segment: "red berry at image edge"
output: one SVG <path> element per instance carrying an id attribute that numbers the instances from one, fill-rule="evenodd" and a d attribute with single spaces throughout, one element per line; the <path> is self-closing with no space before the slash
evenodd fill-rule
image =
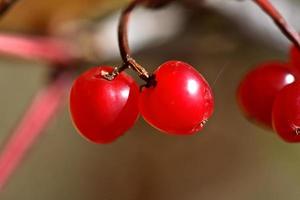
<path id="1" fill-rule="evenodd" d="M 295 67 L 300 71 L 300 51 L 297 47 L 296 49 L 296 46 L 292 46 L 290 51 L 290 55 L 291 65 Z"/>
<path id="2" fill-rule="evenodd" d="M 139 88 L 133 79 L 123 72 L 118 75 L 115 79 L 111 81 L 104 79 L 101 75 L 102 71 L 110 72 L 114 69 L 111 67 L 103 66 L 93 68 L 80 75 L 75 81 L 72 87 L 70 95 L 70 110 L 73 121 L 78 130 L 84 138 L 95 143 L 109 143 L 115 140 L 122 135 L 133 126 L 138 117 L 139 112 L 138 110 Z"/>
<path id="3" fill-rule="evenodd" d="M 213 113 L 214 105 L 214 100 L 211 88 L 201 74 L 188 64 L 180 61 L 168 61 L 160 66 L 154 73 L 156 83 L 153 87 L 143 88 L 141 93 L 139 106 L 141 114 L 146 121 L 159 130 L 166 133 L 183 135 L 192 134 L 202 129 L 204 124 Z"/>
<path id="4" fill-rule="evenodd" d="M 275 98 L 279 91 L 287 85 L 294 82 L 296 78 L 291 68 L 289 68 L 287 64 L 280 62 L 273 61 L 259 65 L 258 67 L 250 71 L 244 78 L 241 82 L 238 88 L 237 93 L 237 100 L 240 107 L 243 112 L 248 119 L 266 127 L 272 128 L 272 108 Z"/>
<path id="5" fill-rule="evenodd" d="M 288 142 L 300 142 L 300 82 L 295 82 L 287 86 L 281 90 L 277 96 L 273 106 L 272 117 L 274 130 L 278 133 L 279 136 Z"/>

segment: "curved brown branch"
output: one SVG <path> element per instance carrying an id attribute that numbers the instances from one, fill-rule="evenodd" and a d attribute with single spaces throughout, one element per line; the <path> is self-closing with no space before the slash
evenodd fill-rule
<path id="1" fill-rule="evenodd" d="M 286 37 L 300 50 L 300 36 L 296 30 L 289 24 L 288 23 L 275 7 L 272 4 L 269 0 L 253 0 L 257 5 L 261 7 L 264 11 L 265 12 L 272 18 L 274 22 Z"/>
<path id="2" fill-rule="evenodd" d="M 135 70 L 142 79 L 146 81 L 150 78 L 149 74 L 146 70 L 145 68 L 144 68 L 135 61 L 131 56 L 128 40 L 128 24 L 130 16 L 135 7 L 140 4 L 144 0 L 134 0 L 124 9 L 121 15 L 119 23 L 118 32 L 118 37 L 120 53 L 124 64 L 119 68 L 116 70 L 119 72 L 129 67 Z"/>

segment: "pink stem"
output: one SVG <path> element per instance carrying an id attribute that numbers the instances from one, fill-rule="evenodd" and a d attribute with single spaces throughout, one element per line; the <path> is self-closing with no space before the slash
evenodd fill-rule
<path id="1" fill-rule="evenodd" d="M 269 0 L 254 0 L 255 3 L 259 6 L 272 18 L 274 22 L 279 28 L 286 37 L 300 50 L 300 36 L 294 28 L 290 25 L 288 23 L 280 13 L 271 3 Z"/>
<path id="2" fill-rule="evenodd" d="M 0 54 L 4 54 L 18 57 L 26 59 L 40 60 L 47 61 L 51 63 L 69 64 L 73 60 L 75 59 L 74 47 L 69 43 L 66 42 L 59 39 L 45 37 L 29 36 L 11 35 L 0 33 Z"/>
<path id="3" fill-rule="evenodd" d="M 23 158 L 28 150 L 32 146 L 53 116 L 56 114 L 59 108 L 64 102 L 66 94 L 70 84 L 70 73 L 63 73 L 56 79 L 47 87 L 40 91 L 35 97 L 32 102 L 32 103 L 24 115 L 23 118 L 19 124 L 15 129 L 6 144 L 0 155 L 0 190 L 4 187 L 9 178 L 20 163 Z"/>

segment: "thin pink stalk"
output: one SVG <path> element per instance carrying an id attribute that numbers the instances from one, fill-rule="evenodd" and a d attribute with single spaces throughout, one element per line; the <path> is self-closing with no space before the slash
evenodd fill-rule
<path id="1" fill-rule="evenodd" d="M 300 36 L 296 30 L 289 24 L 288 23 L 280 13 L 272 4 L 269 0 L 254 0 L 255 3 L 259 6 L 272 18 L 274 22 L 279 28 L 286 37 L 300 50 Z"/>
<path id="2" fill-rule="evenodd" d="M 39 60 L 46 61 L 52 63 L 68 64 L 75 59 L 74 47 L 71 44 L 59 39 L 54 38 L 31 36 L 11 35 L 0 33 L 0 54 L 14 56 L 26 59 Z"/>
<path id="3" fill-rule="evenodd" d="M 9 178 L 22 160 L 26 153 L 35 142 L 48 123 L 53 117 L 57 112 L 59 108 L 65 101 L 66 94 L 70 84 L 70 78 L 68 73 L 63 73 L 55 80 L 45 88 L 36 94 L 30 106 L 24 115 L 22 120 L 12 133 L 0 155 L 0 190 L 4 187 L 7 182 Z"/>

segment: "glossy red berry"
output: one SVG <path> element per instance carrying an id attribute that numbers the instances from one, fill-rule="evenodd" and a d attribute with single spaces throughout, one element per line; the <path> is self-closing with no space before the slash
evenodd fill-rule
<path id="1" fill-rule="evenodd" d="M 110 143 L 126 132 L 130 128 L 133 126 L 138 116 L 138 104 L 139 90 L 137 85 L 133 79 L 123 72 L 118 75 L 115 79 L 111 81 L 104 79 L 101 75 L 102 71 L 111 72 L 113 68 L 104 66 L 106 67 L 98 67 L 90 69 L 77 78 L 72 87 L 70 97 L 70 109 L 72 118 L 75 125 L 83 137 L 91 141 L 97 143 Z"/>
<path id="2" fill-rule="evenodd" d="M 140 111 L 145 120 L 153 126 L 163 132 L 174 134 L 182 134 L 182 135 L 195 133 L 201 129 L 213 112 L 214 102 L 211 88 L 201 74 L 188 64 L 180 61 L 170 61 L 163 64 L 153 73 L 156 81 L 156 85 L 142 90 L 140 98 Z"/>
<path id="3" fill-rule="evenodd" d="M 276 96 L 281 89 L 290 83 L 294 82 L 295 78 L 291 70 L 287 67 L 285 63 L 275 62 L 270 62 L 261 65 L 249 72 L 244 78 L 241 82 L 238 88 L 237 93 L 237 100 L 239 104 L 241 109 L 247 118 L 267 127 L 272 128 L 272 118 L 271 120 L 272 107 Z"/>
<path id="4" fill-rule="evenodd" d="M 294 46 L 292 46 L 290 52 L 290 58 L 292 66 L 296 67 L 299 71 L 300 69 L 300 50 Z"/>
<path id="5" fill-rule="evenodd" d="M 273 125 L 274 130 L 287 142 L 300 142 L 300 82 L 295 82 L 287 86 L 280 91 L 275 100 L 273 107 L 272 115 Z"/>

